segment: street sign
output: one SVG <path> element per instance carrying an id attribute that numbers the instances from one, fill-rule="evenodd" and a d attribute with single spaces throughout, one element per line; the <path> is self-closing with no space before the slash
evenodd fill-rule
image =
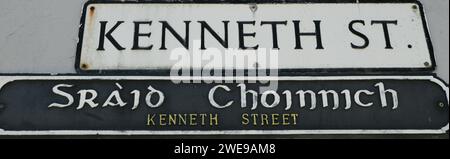
<path id="1" fill-rule="evenodd" d="M 76 69 L 82 72 L 123 71 L 145 71 L 183 69 L 201 70 L 205 68 L 216 68 L 230 70 L 277 69 L 290 71 L 356 70 L 392 71 L 399 70 L 433 70 L 435 66 L 432 47 L 422 6 L 418 3 L 274 3 L 246 4 L 220 3 L 216 4 L 129 2 L 88 2 L 85 6 L 81 23 L 76 65 Z"/>
<path id="2" fill-rule="evenodd" d="M 448 130 L 449 112 L 448 86 L 434 76 L 316 76 L 294 77 L 165 77 L 138 76 L 56 76 L 0 76 L 0 135 L 87 135 L 100 134 L 109 135 L 146 134 L 315 134 L 436 134 L 444 133 Z"/>

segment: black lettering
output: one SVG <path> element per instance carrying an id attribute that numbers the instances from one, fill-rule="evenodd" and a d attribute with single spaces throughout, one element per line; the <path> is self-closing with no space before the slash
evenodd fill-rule
<path id="1" fill-rule="evenodd" d="M 228 48 L 228 25 L 229 21 L 222 21 L 224 25 L 224 38 L 221 38 L 208 24 L 204 21 L 198 21 L 201 25 L 201 49 L 204 50 L 206 49 L 205 44 L 205 29 L 208 30 L 209 33 L 225 48 Z"/>
<path id="2" fill-rule="evenodd" d="M 139 44 L 139 37 L 150 37 L 151 35 L 151 33 L 140 33 L 140 25 L 145 24 L 151 26 L 152 22 L 153 21 L 135 21 L 134 24 L 135 29 L 134 30 L 134 37 L 132 50 L 151 50 L 153 46 L 154 45 L 150 45 L 146 47 L 140 47 Z"/>
<path id="3" fill-rule="evenodd" d="M 239 35 L 239 48 L 242 49 L 258 49 L 259 45 L 253 46 L 254 47 L 249 47 L 245 46 L 245 42 L 244 40 L 246 36 L 256 37 L 256 33 L 255 32 L 251 33 L 244 33 L 244 25 L 248 25 L 249 24 L 254 26 L 255 25 L 255 21 L 237 21 L 238 25 Z"/>
<path id="4" fill-rule="evenodd" d="M 104 43 L 105 37 L 111 42 L 116 49 L 120 50 L 124 50 L 126 48 L 124 48 L 113 38 L 111 34 L 117 29 L 120 24 L 124 23 L 124 21 L 118 21 L 115 25 L 114 27 L 113 27 L 106 33 L 105 34 L 106 30 L 107 21 L 100 21 L 101 26 L 100 33 L 99 41 L 99 45 L 97 49 L 97 50 L 101 51 L 105 50 L 104 47 Z"/>
<path id="5" fill-rule="evenodd" d="M 392 45 L 391 44 L 389 32 L 388 28 L 388 24 L 392 24 L 397 25 L 397 20 L 393 21 L 374 21 L 376 20 L 372 21 L 371 25 L 377 24 L 381 24 L 382 25 L 385 39 L 386 45 L 385 49 L 393 49 Z"/>
<path id="6" fill-rule="evenodd" d="M 287 21 L 262 21 L 261 23 L 261 27 L 263 25 L 270 24 L 272 28 L 273 45 L 273 49 L 279 49 L 278 43 L 277 26 L 278 25 L 287 25 Z"/>
<path id="7" fill-rule="evenodd" d="M 296 20 L 293 21 L 295 30 L 296 44 L 295 49 L 303 49 L 301 43 L 301 36 L 315 36 L 316 38 L 317 44 L 316 49 L 324 49 L 322 43 L 321 34 L 321 30 L 320 25 L 321 21 L 320 20 L 316 20 L 312 21 L 315 23 L 315 32 L 300 32 L 300 21 Z"/>
<path id="8" fill-rule="evenodd" d="M 358 31 L 357 31 L 353 28 L 354 24 L 358 23 L 363 25 L 364 27 L 365 23 L 363 20 L 354 20 L 352 21 L 351 21 L 349 25 L 349 29 L 351 32 L 364 40 L 364 44 L 359 46 L 352 43 L 351 42 L 351 47 L 355 49 L 363 49 L 367 47 L 368 47 L 369 43 L 370 43 L 368 37 L 366 36 L 362 33 Z"/>
<path id="9" fill-rule="evenodd" d="M 166 45 L 165 47 L 166 34 L 166 30 L 170 30 L 168 31 L 187 49 L 189 49 L 189 25 L 191 21 L 184 21 L 185 25 L 185 36 L 184 40 L 167 22 L 168 21 L 160 21 L 161 24 L 162 22 L 162 35 L 161 46 L 160 50 L 167 50 Z"/>

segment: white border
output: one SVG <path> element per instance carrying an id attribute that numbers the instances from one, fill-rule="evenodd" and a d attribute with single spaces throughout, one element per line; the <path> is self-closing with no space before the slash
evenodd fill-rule
<path id="1" fill-rule="evenodd" d="M 445 134 L 449 129 L 449 123 L 445 126 L 436 130 L 425 129 L 421 130 L 417 129 L 399 130 L 392 129 L 388 130 L 226 130 L 208 131 L 204 130 L 159 131 L 119 131 L 87 130 L 67 130 L 33 131 L 6 131 L 0 128 L 0 136 L 4 135 L 8 136 L 9 135 L 294 135 L 307 134 L 311 135 L 320 134 Z M 0 76 L 0 89 L 9 82 L 17 80 L 95 80 L 170 80 L 174 79 L 179 80 L 235 80 L 239 81 L 248 80 L 258 80 L 299 81 L 322 80 L 322 81 L 331 80 L 428 80 L 440 86 L 446 93 L 447 99 L 447 104 L 449 101 L 449 88 L 445 83 L 433 76 L 310 76 L 288 77 L 195 77 L 181 76 L 177 77 L 161 76 L 63 76 L 27 76 Z"/>

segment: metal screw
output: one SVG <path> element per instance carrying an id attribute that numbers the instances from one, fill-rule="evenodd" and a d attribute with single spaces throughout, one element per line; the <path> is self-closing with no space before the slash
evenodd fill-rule
<path id="1" fill-rule="evenodd" d="M 410 43 L 407 47 L 411 49 L 413 47 Z"/>
<path id="2" fill-rule="evenodd" d="M 424 64 L 426 67 L 430 66 L 430 63 L 429 62 L 425 62 Z"/>
<path id="3" fill-rule="evenodd" d="M 258 9 L 256 4 L 250 4 L 250 7 L 249 7 L 252 12 L 256 12 L 257 8 Z"/>
<path id="4" fill-rule="evenodd" d="M 442 102 L 439 102 L 438 105 L 438 106 L 442 108 L 446 105 Z"/>
<path id="5" fill-rule="evenodd" d="M 85 70 L 88 69 L 88 65 L 86 64 L 82 64 L 81 67 L 81 69 Z"/>
<path id="6" fill-rule="evenodd" d="M 417 5 L 413 5 L 412 8 L 413 9 L 415 10 L 419 8 L 418 7 Z"/>
<path id="7" fill-rule="evenodd" d="M 96 8 L 92 6 L 91 8 L 90 6 L 90 11 L 92 11 L 92 13 L 95 9 Z"/>

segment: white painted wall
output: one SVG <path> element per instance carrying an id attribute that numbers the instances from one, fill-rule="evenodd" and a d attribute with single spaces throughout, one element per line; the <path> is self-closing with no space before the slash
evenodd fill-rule
<path id="1" fill-rule="evenodd" d="M 0 2 L 0 73 L 75 73 L 74 65 L 79 23 L 82 6 L 85 0 L 2 0 Z M 426 12 L 438 67 L 436 73 L 448 83 L 449 79 L 449 0 L 422 0 Z"/>

